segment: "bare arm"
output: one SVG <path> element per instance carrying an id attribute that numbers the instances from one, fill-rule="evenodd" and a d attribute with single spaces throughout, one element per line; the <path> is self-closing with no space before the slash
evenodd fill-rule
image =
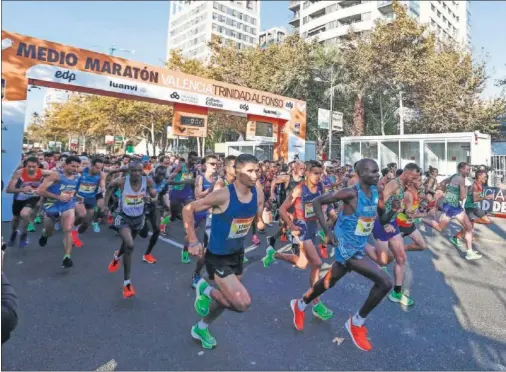
<path id="1" fill-rule="evenodd" d="M 271 191 L 270 189 L 271 194 L 271 198 L 274 198 L 275 196 L 275 189 L 277 184 L 284 183 L 286 184 L 289 180 L 289 176 L 287 175 L 278 176 L 278 177 L 272 181 L 271 186 Z"/>
<path id="2" fill-rule="evenodd" d="M 156 198 L 157 194 L 155 189 L 154 186 L 153 180 L 150 178 L 148 178 L 146 179 L 147 183 L 147 190 L 151 198 Z"/>
<path id="3" fill-rule="evenodd" d="M 257 229 L 261 231 L 265 230 L 265 225 L 263 221 L 263 217 L 264 199 L 264 193 L 261 188 L 257 187 L 256 189 L 257 193 L 257 215 L 256 213 Z"/>
<path id="4" fill-rule="evenodd" d="M 10 180 L 6 189 L 6 193 L 11 193 L 30 192 L 32 187 L 28 188 L 24 188 L 22 189 L 16 188 L 16 184 L 21 176 L 22 170 L 20 169 L 16 171 L 15 172 Z"/>
<path id="5" fill-rule="evenodd" d="M 466 199 L 467 195 L 467 188 L 465 184 L 465 179 L 464 177 L 460 177 L 459 185 L 460 189 L 460 200 L 462 201 Z"/>
<path id="6" fill-rule="evenodd" d="M 201 199 L 208 195 L 211 191 L 212 190 L 211 188 L 205 191 L 203 191 L 203 176 L 199 175 L 195 181 L 195 195 L 196 199 Z"/>
<path id="7" fill-rule="evenodd" d="M 382 193 L 383 197 L 382 196 L 381 200 L 383 203 L 383 204 L 387 202 L 397 190 L 398 189 L 398 185 L 396 180 L 392 180 L 386 185 Z"/>
<path id="8" fill-rule="evenodd" d="M 38 189 L 38 194 L 43 197 L 56 199 L 60 201 L 61 195 L 57 195 L 47 191 L 47 189 L 55 183 L 59 181 L 59 173 L 56 172 L 52 172 L 49 176 L 45 178 L 41 185 Z"/>
<path id="9" fill-rule="evenodd" d="M 324 194 L 320 196 L 313 200 L 313 208 L 320 225 L 324 232 L 326 236 L 329 236 L 329 229 L 322 206 L 323 205 L 334 203 L 339 201 L 343 201 L 348 202 L 355 198 L 356 192 L 351 188 L 345 188 L 332 193 Z"/>
<path id="10" fill-rule="evenodd" d="M 104 197 L 104 205 L 107 209 L 109 205 L 109 201 L 115 189 L 122 186 L 124 184 L 124 180 L 125 180 L 122 176 L 121 178 L 117 178 L 111 181 L 107 187 Z"/>
<path id="11" fill-rule="evenodd" d="M 294 188 L 291 193 L 288 194 L 286 198 L 282 205 L 281 205 L 279 209 L 279 213 L 284 222 L 285 222 L 290 230 L 299 230 L 299 228 L 293 224 L 293 222 L 290 218 L 288 214 L 287 209 L 291 207 L 296 199 L 296 198 L 301 196 L 301 188 L 299 187 Z"/>

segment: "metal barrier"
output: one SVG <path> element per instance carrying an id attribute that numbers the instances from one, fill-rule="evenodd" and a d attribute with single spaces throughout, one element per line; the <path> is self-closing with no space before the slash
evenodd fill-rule
<path id="1" fill-rule="evenodd" d="M 493 155 L 491 158 L 492 178 L 490 184 L 496 187 L 500 187 L 506 185 L 506 155 Z"/>

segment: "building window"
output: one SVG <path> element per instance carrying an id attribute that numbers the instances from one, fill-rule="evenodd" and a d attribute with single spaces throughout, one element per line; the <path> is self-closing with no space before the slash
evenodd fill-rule
<path id="1" fill-rule="evenodd" d="M 434 11 L 435 11 L 435 7 L 432 3 L 431 5 L 431 10 Z"/>
<path id="2" fill-rule="evenodd" d="M 217 2 L 213 2 L 213 8 L 215 9 L 219 9 L 219 4 Z"/>
<path id="3" fill-rule="evenodd" d="M 441 16 L 441 13 L 438 9 L 437 14 L 437 15 L 440 19 Z"/>

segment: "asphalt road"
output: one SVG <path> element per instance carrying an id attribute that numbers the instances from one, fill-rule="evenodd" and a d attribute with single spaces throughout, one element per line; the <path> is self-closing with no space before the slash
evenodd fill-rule
<path id="1" fill-rule="evenodd" d="M 227 312 L 210 328 L 219 345 L 212 351 L 204 350 L 190 337 L 190 328 L 199 319 L 193 308 L 194 292 L 191 288 L 191 275 L 194 265 L 180 264 L 180 248 L 160 240 L 153 253 L 158 260 L 156 266 L 143 263 L 140 259 L 148 241 L 137 238 L 132 278 L 138 296 L 127 300 L 122 297 L 122 269 L 111 275 L 106 269 L 113 252 L 120 244 L 120 239 L 107 229 L 98 234 L 90 231 L 83 235 L 84 247 L 73 252 L 74 268 L 67 270 L 61 269 L 62 250 L 61 233 L 52 238 L 44 249 L 37 245 L 38 233 L 31 233 L 32 243 L 22 252 L 17 248 L 9 248 L 4 259 L 4 270 L 20 298 L 19 324 L 10 341 L 2 346 L 2 370 L 181 370 L 506 370 L 506 220 L 497 220 L 493 227 L 478 226 L 477 248 L 485 255 L 481 261 L 467 262 L 445 237 L 430 231 L 425 233 L 431 250 L 408 254 L 411 272 L 408 282 L 415 305 L 407 311 L 386 299 L 369 317 L 367 323 L 374 350 L 368 353 L 357 350 L 343 326 L 346 319 L 360 307 L 371 286 L 370 282 L 354 273 L 348 275 L 321 298 L 336 314 L 326 323 L 313 318 L 308 310 L 305 331 L 297 332 L 293 326 L 289 301 L 301 295 L 308 288 L 308 274 L 282 262 L 276 262 L 267 270 L 260 261 L 265 249 L 265 243 L 247 253 L 250 261 L 245 267 L 244 282 L 252 297 L 252 305 L 248 312 L 241 314 Z M 181 242 L 183 235 L 181 225 L 172 229 L 170 239 Z M 8 237 L 9 225 L 3 223 L 3 235 Z M 331 341 L 337 337 L 345 339 L 340 345 Z"/>

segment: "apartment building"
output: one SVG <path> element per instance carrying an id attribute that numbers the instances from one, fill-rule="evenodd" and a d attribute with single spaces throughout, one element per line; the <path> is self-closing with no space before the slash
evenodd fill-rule
<path id="1" fill-rule="evenodd" d="M 285 28 L 277 27 L 273 27 L 271 28 L 261 32 L 259 38 L 259 44 L 262 48 L 272 44 L 277 44 L 283 41 L 285 38 L 287 34 L 287 30 Z"/>
<path id="2" fill-rule="evenodd" d="M 347 35 L 351 26 L 355 32 L 364 32 L 373 28 L 377 19 L 392 20 L 394 17 L 392 0 L 376 0 L 372 1 L 354 0 L 330 1 L 311 1 L 291 0 L 288 7 L 293 13 L 293 17 L 289 22 L 293 29 L 294 33 L 298 33 L 302 38 L 310 40 L 316 38 L 326 45 L 336 44 Z M 467 47 L 471 43 L 470 28 L 470 1 L 425 1 L 412 0 L 399 2 L 407 7 L 408 14 L 423 24 L 427 24 L 443 39 L 453 40 Z"/>
<path id="3" fill-rule="evenodd" d="M 260 31 L 260 1 L 178 1 L 170 1 L 167 56 L 169 57 L 171 50 L 180 49 L 185 57 L 206 60 L 210 54 L 208 43 L 214 34 L 220 36 L 223 42 L 239 49 L 258 45 Z"/>

